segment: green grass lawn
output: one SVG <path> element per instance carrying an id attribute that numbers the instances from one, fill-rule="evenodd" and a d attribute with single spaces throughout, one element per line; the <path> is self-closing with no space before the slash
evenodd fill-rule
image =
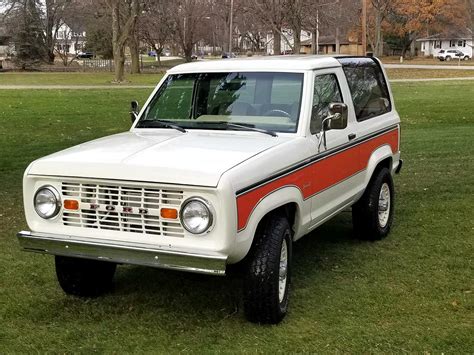
<path id="1" fill-rule="evenodd" d="M 3 85 L 111 85 L 114 77 L 113 73 L 108 72 L 86 73 L 79 72 L 75 73 L 59 73 L 37 72 L 24 73 L 20 72 L 7 72 L 5 73 L 0 73 L 0 86 Z M 126 74 L 125 77 L 128 82 L 123 83 L 129 85 L 156 85 L 161 79 L 164 74 Z"/>
<path id="2" fill-rule="evenodd" d="M 126 130 L 129 126 L 128 104 L 133 98 L 143 102 L 151 90 L 70 90 L 0 91 L 0 251 L 0 353 L 51 352 L 55 353 L 128 352 L 242 352 L 340 352 L 363 353 L 385 352 L 472 353 L 474 349 L 473 254 L 474 220 L 472 216 L 474 189 L 474 155 L 471 147 L 474 134 L 474 114 L 472 110 L 474 82 L 395 84 L 394 89 L 397 107 L 402 117 L 402 151 L 405 164 L 401 174 L 395 178 L 397 194 L 396 213 L 393 230 L 388 239 L 373 243 L 352 240 L 350 213 L 343 213 L 294 245 L 294 282 L 289 314 L 282 324 L 275 326 L 258 326 L 245 321 L 240 301 L 240 285 L 238 279 L 201 276 L 133 266 L 120 266 L 116 275 L 114 292 L 91 301 L 65 296 L 55 280 L 53 257 L 21 252 L 14 233 L 27 227 L 23 215 L 21 185 L 23 171 L 31 161 L 41 156 L 93 138 Z"/>
<path id="3" fill-rule="evenodd" d="M 413 79 L 436 78 L 451 78 L 470 77 L 474 78 L 474 70 L 468 70 L 458 69 L 460 70 L 440 69 L 433 70 L 427 69 L 394 69 L 388 68 L 386 69 L 388 77 L 392 80 L 395 79 Z"/>

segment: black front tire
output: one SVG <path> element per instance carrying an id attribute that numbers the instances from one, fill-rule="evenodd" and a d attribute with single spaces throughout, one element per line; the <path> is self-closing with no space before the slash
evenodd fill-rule
<path id="1" fill-rule="evenodd" d="M 110 290 L 115 272 L 117 264 L 98 260 L 93 260 L 60 256 L 55 256 L 55 262 L 57 279 L 61 287 L 66 294 L 82 297 L 96 297 Z"/>
<path id="2" fill-rule="evenodd" d="M 352 206 L 352 220 L 355 233 L 359 239 L 368 240 L 381 240 L 389 234 L 393 220 L 394 212 L 394 186 L 392 177 L 388 168 L 383 168 L 376 171 L 372 177 L 363 195 L 359 201 Z M 382 188 L 384 185 L 388 187 L 390 199 L 387 205 L 385 206 L 379 202 Z M 389 208 L 388 213 L 388 217 L 382 223 L 379 214 L 387 207 Z"/>
<path id="3" fill-rule="evenodd" d="M 250 251 L 245 264 L 244 274 L 244 311 L 247 319 L 251 322 L 265 324 L 277 324 L 284 318 L 288 310 L 291 275 L 292 249 L 292 233 L 287 218 L 279 214 L 273 214 L 265 218 L 257 230 L 255 243 Z M 286 273 L 280 266 L 282 251 L 286 247 L 287 260 L 286 265 Z M 283 296 L 280 295 L 280 285 L 284 285 L 282 293 Z M 282 278 L 286 275 L 286 279 Z"/>

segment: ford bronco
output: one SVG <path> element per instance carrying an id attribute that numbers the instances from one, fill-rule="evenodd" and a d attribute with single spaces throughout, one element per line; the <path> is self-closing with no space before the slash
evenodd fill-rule
<path id="1" fill-rule="evenodd" d="M 135 101 L 132 113 L 133 125 L 129 131 L 85 143 L 34 161 L 24 174 L 24 199 L 26 219 L 30 230 L 17 234 L 23 250 L 55 255 L 55 266 L 59 284 L 66 293 L 83 297 L 100 295 L 110 288 L 117 264 L 132 264 L 224 276 L 230 265 L 238 265 L 243 278 L 243 302 L 245 315 L 251 321 L 261 323 L 279 323 L 287 313 L 290 291 L 293 243 L 345 209 L 351 208 L 355 234 L 361 239 L 378 240 L 390 233 L 394 211 L 394 187 L 392 177 L 401 167 L 399 144 L 400 122 L 382 65 L 376 58 L 353 57 L 290 56 L 255 59 L 251 58 L 191 63 L 177 66 L 168 71 L 139 112 Z"/>

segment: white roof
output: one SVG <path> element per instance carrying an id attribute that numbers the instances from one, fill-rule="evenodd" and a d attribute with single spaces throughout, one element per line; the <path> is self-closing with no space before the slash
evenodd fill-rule
<path id="1" fill-rule="evenodd" d="M 245 71 L 281 71 L 285 72 L 298 71 L 302 71 L 326 68 L 340 67 L 342 65 L 332 56 L 302 55 L 286 55 L 284 56 L 272 56 L 252 57 L 228 59 L 197 61 L 176 66 L 170 69 L 168 73 L 172 74 L 196 72 L 222 72 Z"/>

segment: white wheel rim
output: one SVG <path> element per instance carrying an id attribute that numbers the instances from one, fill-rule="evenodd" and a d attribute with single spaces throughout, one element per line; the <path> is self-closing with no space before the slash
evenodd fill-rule
<path id="1" fill-rule="evenodd" d="M 285 296 L 287 284 L 288 268 L 288 249 L 286 237 L 283 241 L 281 249 L 280 259 L 279 274 L 279 302 L 281 303 L 283 300 Z"/>
<path id="2" fill-rule="evenodd" d="M 389 219 L 390 213 L 390 188 L 388 184 L 384 183 L 380 189 L 378 207 L 378 214 L 379 224 L 383 229 L 387 224 Z"/>

